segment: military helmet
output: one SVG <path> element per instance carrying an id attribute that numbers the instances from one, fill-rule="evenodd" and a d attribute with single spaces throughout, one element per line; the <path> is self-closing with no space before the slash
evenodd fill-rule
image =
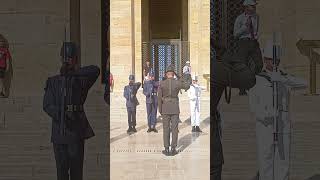
<path id="1" fill-rule="evenodd" d="M 198 81 L 198 76 L 197 75 L 193 75 L 192 78 L 193 81 Z"/>
<path id="2" fill-rule="evenodd" d="M 135 76 L 133 75 L 129 75 L 129 80 L 133 80 L 131 81 L 135 80 Z"/>
<path id="3" fill-rule="evenodd" d="M 62 58 L 63 63 L 71 63 L 70 60 L 72 58 L 76 56 L 76 47 L 75 43 L 71 42 L 63 42 L 60 53 L 60 55 Z"/>
<path id="4" fill-rule="evenodd" d="M 243 5 L 246 6 L 253 5 L 253 6 L 257 5 L 257 2 L 254 0 L 244 0 Z"/>
<path id="5" fill-rule="evenodd" d="M 175 74 L 175 68 L 172 64 L 168 66 L 166 70 L 166 74 L 168 72 L 174 72 Z"/>

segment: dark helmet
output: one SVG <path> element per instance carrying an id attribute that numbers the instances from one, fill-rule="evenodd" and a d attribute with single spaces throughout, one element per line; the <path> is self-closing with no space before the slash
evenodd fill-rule
<path id="1" fill-rule="evenodd" d="M 129 78 L 129 80 L 133 80 L 131 81 L 135 80 L 135 76 L 134 75 L 130 75 Z"/>
<path id="2" fill-rule="evenodd" d="M 175 68 L 172 64 L 168 66 L 166 70 L 166 74 L 168 72 L 174 72 L 175 74 Z"/>
<path id="3" fill-rule="evenodd" d="M 63 44 L 61 48 L 60 55 L 62 58 L 63 63 L 73 63 L 68 61 L 70 61 L 70 60 L 76 56 L 76 45 L 72 42 L 63 42 Z"/>

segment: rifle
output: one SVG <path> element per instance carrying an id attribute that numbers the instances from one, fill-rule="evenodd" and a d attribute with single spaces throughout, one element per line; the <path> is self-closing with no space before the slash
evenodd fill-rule
<path id="1" fill-rule="evenodd" d="M 273 123 L 273 142 L 274 140 L 273 149 L 273 180 L 275 180 L 275 161 L 276 149 L 280 146 L 278 145 L 279 141 L 279 136 L 278 138 L 279 132 L 279 121 L 278 123 L 279 117 L 278 96 L 278 82 L 274 81 L 272 82 L 273 96 L 273 118 L 274 116 Z M 277 61 L 280 57 L 279 56 L 280 46 L 278 45 L 276 45 L 276 33 L 273 33 L 273 73 L 277 73 L 278 71 L 278 65 Z"/>
<path id="2" fill-rule="evenodd" d="M 66 127 L 65 126 L 65 111 L 66 107 L 65 103 L 66 93 L 66 78 L 65 74 L 62 74 L 61 81 L 62 79 L 62 85 L 61 92 L 62 90 L 61 102 L 60 123 L 60 134 L 64 136 L 65 134 Z M 65 63 L 67 62 L 66 55 L 66 47 L 63 46 L 63 54 L 64 60 L 63 58 L 63 63 Z M 66 41 L 66 26 L 65 28 L 65 43 Z"/>

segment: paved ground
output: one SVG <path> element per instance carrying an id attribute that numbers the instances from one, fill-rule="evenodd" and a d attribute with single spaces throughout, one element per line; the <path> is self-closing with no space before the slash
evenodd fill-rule
<path id="1" fill-rule="evenodd" d="M 210 146 L 209 141 L 210 137 L 209 110 L 209 92 L 203 93 L 201 108 L 201 117 L 202 121 L 201 126 L 203 133 L 199 134 L 191 133 L 189 114 L 189 104 L 185 91 L 180 97 L 180 102 L 181 112 L 180 118 L 182 122 L 179 126 L 180 131 L 179 136 L 178 148 L 179 154 L 173 157 L 167 157 L 162 154 L 163 146 L 162 138 L 163 134 L 162 123 L 158 123 L 157 128 L 160 133 L 147 133 L 147 128 L 145 97 L 140 90 L 137 95 L 140 103 L 137 110 L 137 133 L 133 135 L 127 135 L 126 131 L 128 127 L 127 122 L 127 115 L 125 105 L 125 100 L 121 92 L 112 93 L 111 108 L 110 110 L 111 114 L 111 133 L 110 137 L 111 143 L 111 179 L 114 180 L 186 180 L 209 180 Z"/>
<path id="2" fill-rule="evenodd" d="M 240 97 L 235 94 L 232 98 L 232 103 L 226 106 L 225 102 L 222 106 L 224 124 L 223 139 L 223 144 L 225 159 L 225 165 L 223 171 L 224 180 L 248 180 L 254 176 L 256 172 L 256 155 L 255 132 L 255 121 L 250 113 L 248 113 L 248 97 Z M 320 122 L 319 117 L 320 113 L 319 108 L 320 100 L 320 96 L 303 96 L 304 91 L 296 91 L 292 96 L 291 107 L 292 125 L 293 129 L 291 151 L 291 169 L 290 180 L 305 180 L 320 173 L 320 158 L 319 154 L 320 150 L 320 143 L 318 139 L 320 136 Z M 315 179 L 319 180 L 320 176 L 316 176 Z M 237 93 L 238 89 L 233 91 Z"/>
<path id="3" fill-rule="evenodd" d="M 0 99 L 0 154 L 0 180 L 56 180 L 56 175 L 55 162 L 52 147 L 50 141 L 51 121 L 48 117 L 42 110 L 42 94 L 37 95 L 29 95 L 14 96 L 8 99 Z M 97 90 L 92 90 L 88 96 L 86 107 L 88 118 L 97 136 L 87 141 L 85 151 L 84 174 L 85 180 L 99 180 L 106 179 L 107 162 L 106 157 L 107 148 L 106 150 L 107 117 L 107 113 L 106 106 L 102 98 L 103 91 Z M 100 85 L 97 89 L 103 88 Z"/>

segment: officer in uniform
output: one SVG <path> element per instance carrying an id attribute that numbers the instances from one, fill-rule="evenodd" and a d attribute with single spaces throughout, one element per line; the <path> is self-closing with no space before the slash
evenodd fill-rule
<path id="1" fill-rule="evenodd" d="M 192 82 L 190 74 L 185 74 L 178 80 L 174 79 L 175 74 L 173 65 L 169 65 L 166 70 L 166 80 L 160 82 L 160 86 L 158 89 L 158 105 L 159 111 L 163 119 L 163 138 L 165 150 L 163 152 L 166 156 L 173 155 L 177 154 L 176 148 L 177 144 L 178 136 L 178 127 L 180 110 L 179 107 L 179 100 L 178 95 L 180 90 L 183 89 L 188 90 Z M 172 133 L 171 152 L 169 151 L 170 143 L 170 128 Z M 169 127 L 171 123 L 171 128 Z"/>
<path id="2" fill-rule="evenodd" d="M 273 46 L 271 41 L 268 42 L 264 50 L 264 59 L 265 67 L 262 73 L 258 74 L 256 78 L 257 80 L 256 84 L 249 92 L 250 111 L 254 113 L 256 121 L 256 136 L 259 172 L 258 177 L 259 180 L 273 180 L 273 172 L 274 174 L 275 180 L 288 180 L 289 176 L 290 154 L 291 121 L 289 118 L 289 109 L 290 91 L 293 89 L 302 89 L 306 88 L 307 84 L 305 80 L 284 73 L 283 71 L 273 72 Z M 278 114 L 277 118 L 278 130 L 278 142 L 274 154 L 274 118 L 273 95 L 273 91 L 272 84 L 274 81 L 278 82 L 278 88 L 277 92 L 278 102 Z M 277 59 L 277 63 L 278 65 L 281 59 Z"/>
<path id="3" fill-rule="evenodd" d="M 135 79 L 134 75 L 130 75 L 129 78 L 129 85 L 125 86 L 124 89 L 124 94 L 123 94 L 126 99 L 126 104 L 128 116 L 128 125 L 129 127 L 126 133 L 137 132 L 136 127 L 135 129 L 136 123 L 136 106 L 140 105 L 136 96 L 137 92 L 141 85 L 141 83 L 139 82 L 135 83 Z"/>
<path id="4" fill-rule="evenodd" d="M 262 62 L 262 57 L 258 41 L 257 40 L 258 36 L 259 22 L 259 17 L 256 12 L 256 4 L 255 0 L 245 0 L 243 4 L 245 8 L 245 12 L 238 16 L 235 22 L 234 27 L 234 37 L 239 40 L 238 41 L 238 47 L 237 56 L 241 59 L 248 59 L 252 58 L 261 60 Z M 246 89 L 241 89 L 240 88 L 239 95 L 244 96 L 242 95 L 247 95 Z"/>
<path id="5" fill-rule="evenodd" d="M 52 119 L 52 130 L 51 141 L 53 145 L 56 163 L 57 173 L 58 180 L 83 180 L 84 141 L 94 136 L 94 133 L 89 123 L 83 108 L 89 90 L 93 85 L 99 76 L 101 70 L 96 66 L 87 66 L 79 69 L 76 65 L 76 52 L 74 43 L 65 42 L 61 49 L 61 54 L 63 61 L 62 66 L 60 70 L 60 74 L 49 78 L 46 82 L 45 92 L 43 102 L 43 109 Z"/>
<path id="6" fill-rule="evenodd" d="M 143 93 L 146 97 L 147 118 L 148 122 L 148 127 L 149 127 L 147 131 L 148 133 L 153 131 L 157 133 L 158 132 L 156 128 L 157 114 L 158 101 L 157 96 L 157 92 L 159 84 L 159 82 L 157 82 L 154 80 L 154 76 L 153 72 L 149 72 L 148 80 L 146 81 L 145 82 L 143 88 Z"/>
<path id="7" fill-rule="evenodd" d="M 192 83 L 189 90 L 188 91 L 188 95 L 190 102 L 190 110 L 191 118 L 192 132 L 202 132 L 199 126 L 200 126 L 200 101 L 201 91 L 202 89 L 200 85 L 199 87 L 198 80 L 198 76 L 194 75 L 192 77 Z"/>
<path id="8" fill-rule="evenodd" d="M 191 74 L 191 70 L 190 61 L 187 61 L 184 67 L 183 68 L 183 74 Z"/>

